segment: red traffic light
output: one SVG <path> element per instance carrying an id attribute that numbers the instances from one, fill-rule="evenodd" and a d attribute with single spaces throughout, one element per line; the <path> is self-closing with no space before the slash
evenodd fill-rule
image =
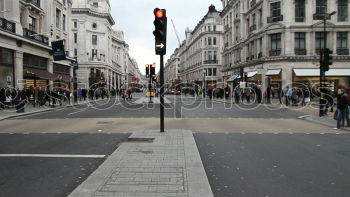
<path id="1" fill-rule="evenodd" d="M 164 11 L 158 8 L 157 8 L 155 9 L 154 10 L 154 14 L 156 18 L 160 19 L 164 18 L 165 14 Z"/>

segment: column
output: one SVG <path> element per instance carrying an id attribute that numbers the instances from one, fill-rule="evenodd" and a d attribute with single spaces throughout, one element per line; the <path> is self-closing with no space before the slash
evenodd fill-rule
<path id="1" fill-rule="evenodd" d="M 114 73 L 114 89 L 118 88 L 117 87 L 117 75 L 118 74 Z"/>
<path id="2" fill-rule="evenodd" d="M 288 65 L 284 65 L 282 71 L 281 70 L 282 74 L 282 88 L 287 86 L 291 87 L 292 85 L 292 77 L 293 79 L 292 75 L 293 69 L 292 71 L 293 66 L 289 64 Z"/>
<path id="3" fill-rule="evenodd" d="M 15 81 L 15 87 L 21 89 L 19 90 L 23 89 L 24 85 L 23 74 L 23 52 L 17 51 L 15 51 L 14 54 L 14 63 Z"/>
<path id="4" fill-rule="evenodd" d="M 50 58 L 48 61 L 47 70 L 49 73 L 53 73 L 53 59 Z M 51 91 L 53 88 L 53 80 L 51 80 L 53 79 L 49 80 L 49 84 L 48 84 Z"/>

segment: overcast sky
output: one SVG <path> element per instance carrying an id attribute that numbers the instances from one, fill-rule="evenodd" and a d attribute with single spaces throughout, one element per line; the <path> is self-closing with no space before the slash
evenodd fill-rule
<path id="1" fill-rule="evenodd" d="M 118 0 L 110 0 L 112 11 L 112 15 L 116 22 L 116 24 L 112 29 L 124 31 L 125 39 L 130 46 L 130 53 L 131 57 L 135 58 L 143 74 L 145 73 L 144 65 L 155 62 L 157 63 L 157 71 L 159 68 L 159 56 L 155 56 L 154 41 L 154 37 L 152 33 L 154 29 L 153 23 L 154 19 L 153 11 L 156 7 L 167 10 L 168 22 L 167 45 L 167 54 L 165 57 L 165 62 L 178 46 L 178 42 L 171 21 L 172 18 L 180 37 L 181 43 L 185 38 L 185 30 L 187 26 L 192 30 L 204 16 L 208 11 L 208 9 L 211 4 L 215 5 L 217 10 L 222 10 L 221 0 L 128 0 L 124 1 Z"/>

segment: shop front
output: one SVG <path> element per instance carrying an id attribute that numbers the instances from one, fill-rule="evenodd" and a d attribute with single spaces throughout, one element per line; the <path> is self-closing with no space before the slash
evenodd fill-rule
<path id="1" fill-rule="evenodd" d="M 70 90 L 72 87 L 71 80 L 72 82 L 72 76 L 71 78 L 70 73 L 71 68 L 70 66 L 54 63 L 53 65 L 54 85 L 53 83 L 54 89 L 55 89 L 59 88 L 67 90 Z"/>
<path id="2" fill-rule="evenodd" d="M 47 69 L 47 59 L 42 57 L 36 56 L 29 54 L 24 53 L 23 58 L 23 78 L 25 82 L 24 87 L 24 88 L 37 87 L 48 88 L 49 82 L 49 80 L 55 79 L 53 74 L 48 72 Z"/>
<path id="3" fill-rule="evenodd" d="M 5 48 L 1 48 L 0 46 L 0 88 L 10 87 L 13 88 L 15 84 L 14 71 L 14 52 L 11 50 Z"/>
<path id="4" fill-rule="evenodd" d="M 299 86 L 302 86 L 310 88 L 314 88 L 319 86 L 320 78 L 320 70 L 318 69 L 293 69 L 293 83 L 295 84 L 299 84 Z M 350 69 L 331 69 L 325 73 L 326 77 L 327 86 L 330 90 L 334 92 L 339 88 L 341 84 L 346 84 L 348 87 L 350 84 Z"/>
<path id="5" fill-rule="evenodd" d="M 267 87 L 270 87 L 271 89 L 271 93 L 273 98 L 277 98 L 280 93 L 282 86 L 282 80 L 281 69 L 270 69 L 272 70 L 267 70 L 266 75 L 265 73 L 267 83 Z"/>

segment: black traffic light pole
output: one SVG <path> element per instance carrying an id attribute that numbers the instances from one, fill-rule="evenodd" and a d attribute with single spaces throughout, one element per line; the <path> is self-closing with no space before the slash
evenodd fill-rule
<path id="1" fill-rule="evenodd" d="M 323 33 L 324 37 L 324 46 L 320 53 L 320 91 L 319 110 L 319 115 L 320 117 L 324 115 L 324 110 L 326 102 L 323 97 L 324 97 L 324 87 L 326 80 L 325 71 L 326 73 L 326 66 L 327 68 L 329 63 L 330 62 L 326 61 L 326 53 L 328 54 L 328 50 L 326 51 L 326 44 L 327 40 L 326 29 L 326 21 L 328 17 L 330 19 L 332 15 L 333 15 L 336 13 L 335 11 L 329 14 L 325 13 L 323 20 L 324 25 L 324 29 Z"/>
<path id="2" fill-rule="evenodd" d="M 160 55 L 160 132 L 164 132 L 165 131 L 164 128 L 164 55 Z"/>

